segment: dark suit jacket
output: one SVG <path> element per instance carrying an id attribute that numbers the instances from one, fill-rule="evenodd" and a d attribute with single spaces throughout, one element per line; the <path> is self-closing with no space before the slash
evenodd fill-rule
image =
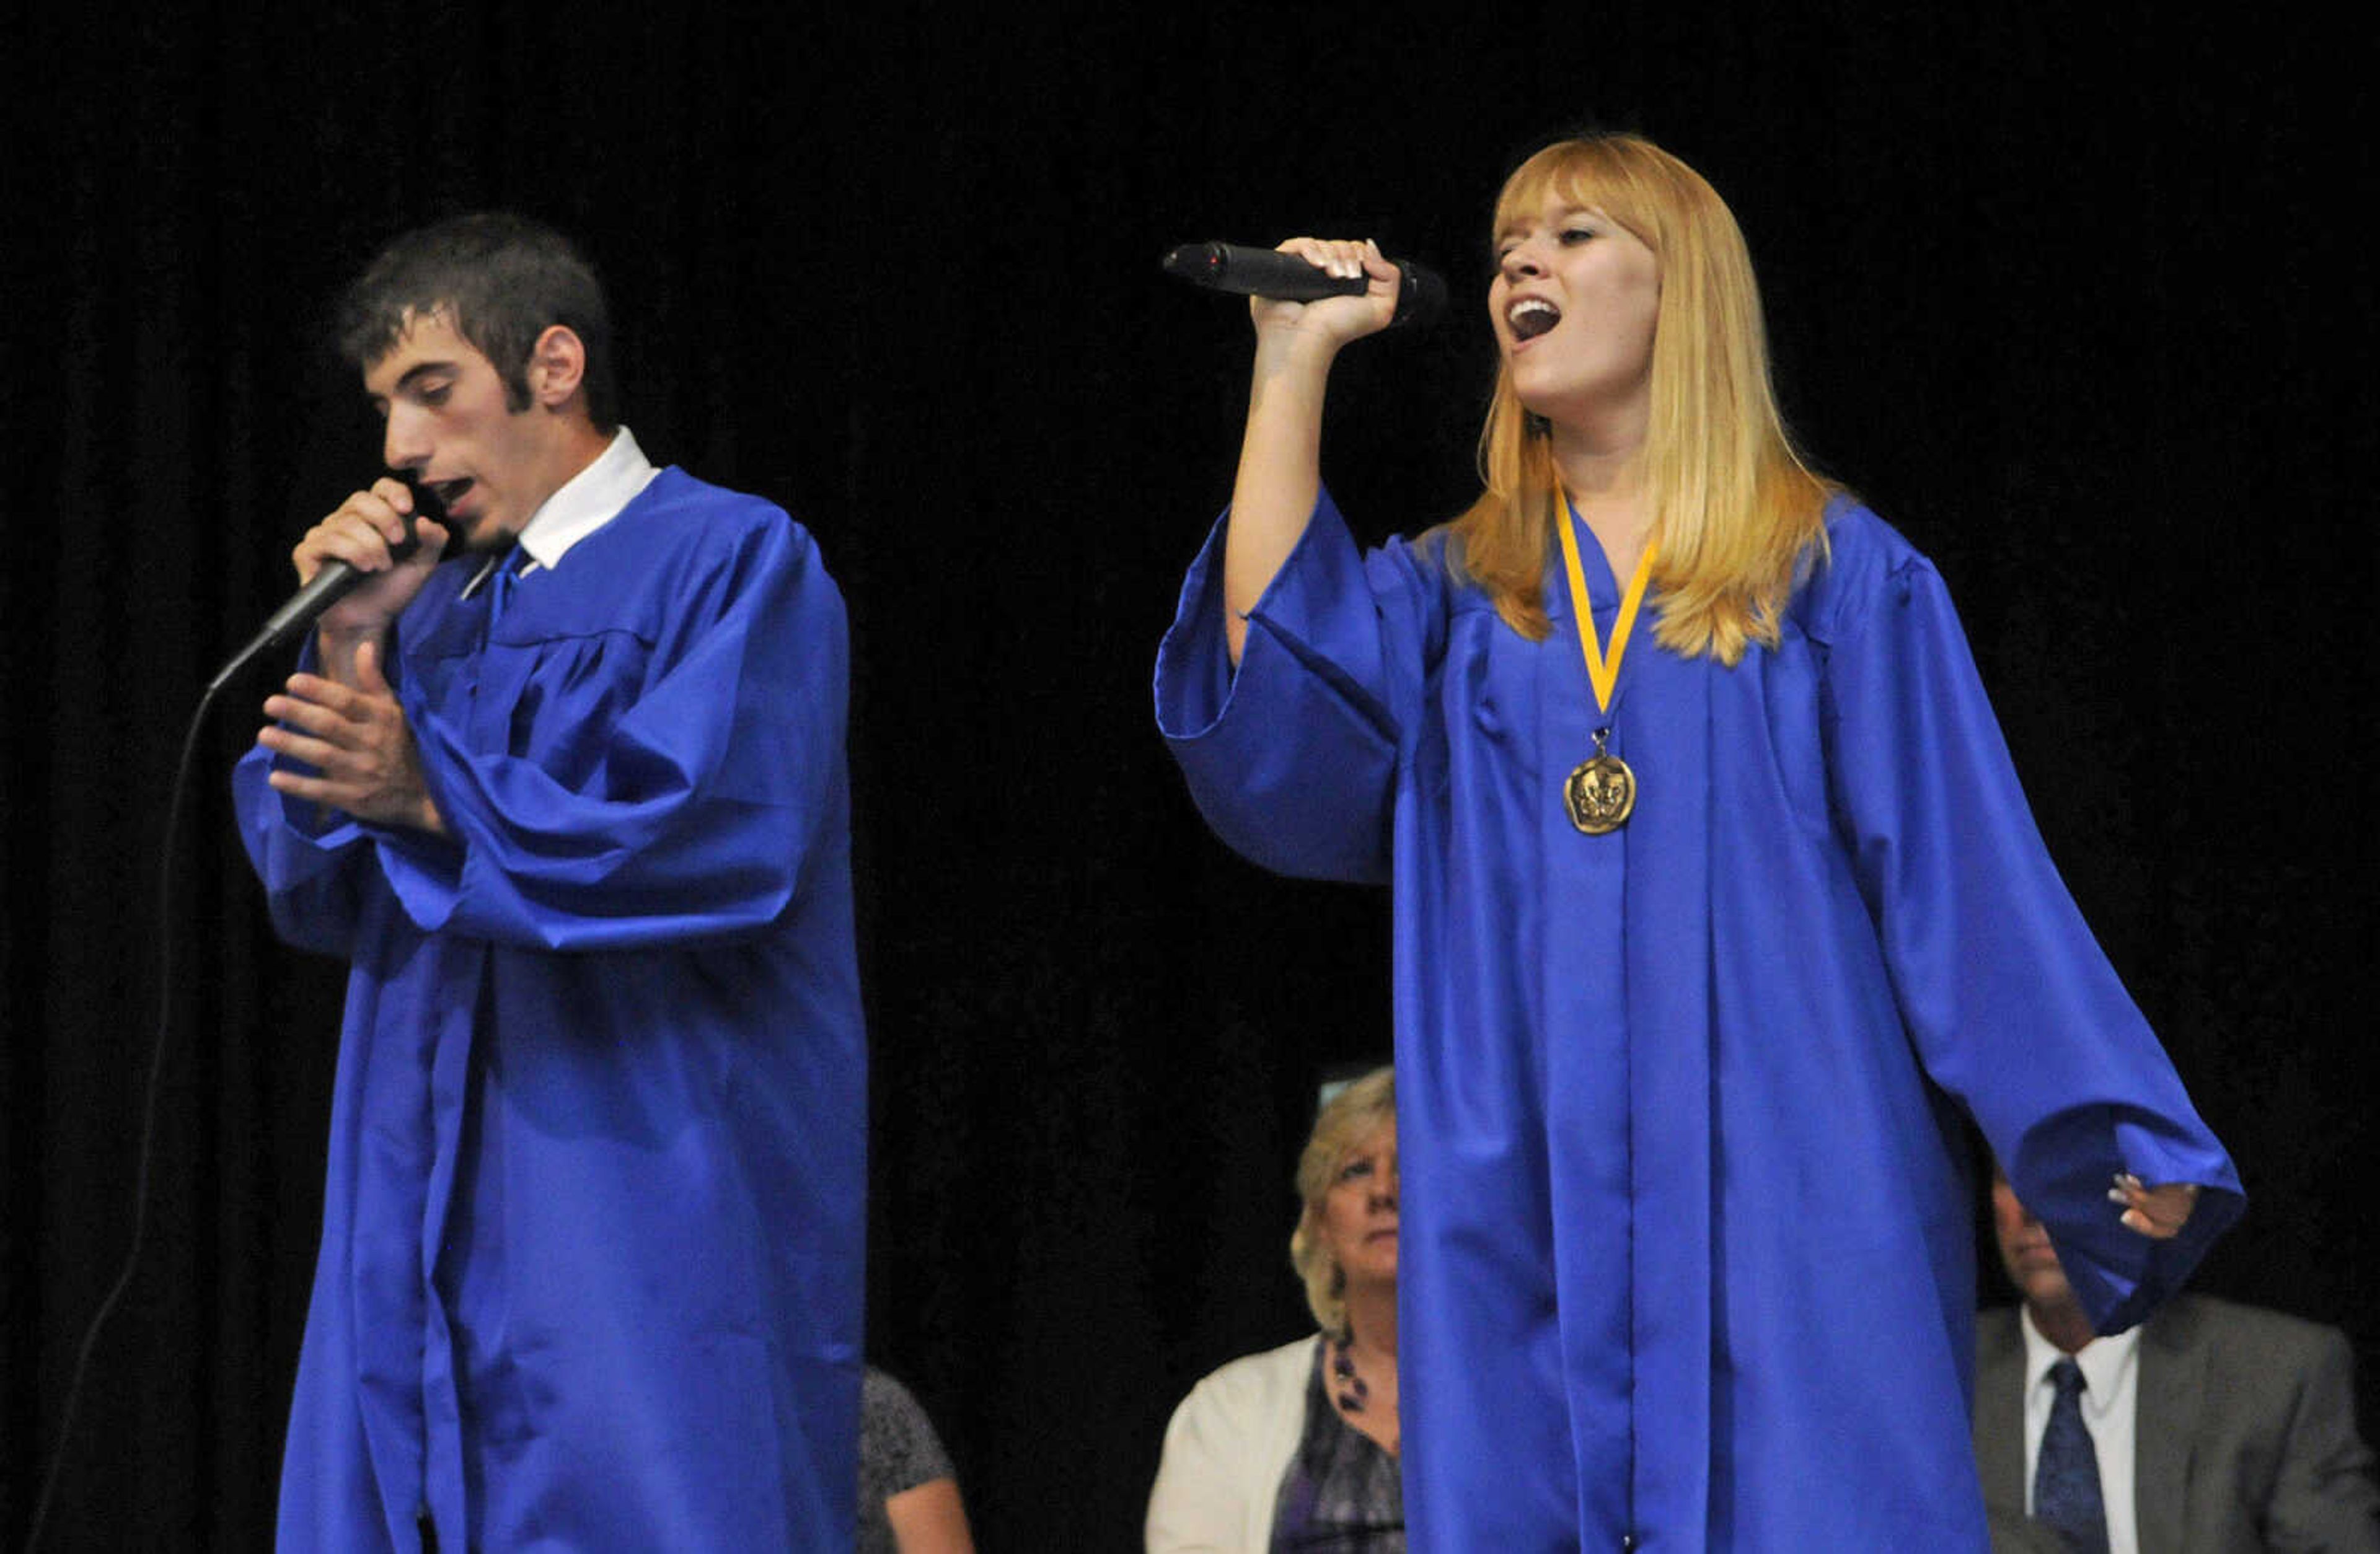
<path id="1" fill-rule="evenodd" d="M 2342 1332 L 2286 1316 L 2204 1297 L 2181 1296 L 2153 1317 L 2142 1329 L 2137 1373 L 2135 1504 L 2142 1554 L 2262 1554 L 2265 1551 L 2342 1550 L 2380 1554 L 2380 1496 L 2372 1479 L 2373 1455 L 2356 1431 L 2351 1387 L 2352 1354 Z M 1978 1325 L 1974 1443 L 1995 1547 L 2000 1551 L 2058 1548 L 2057 1540 L 2025 1520 L 2022 1402 L 2024 1345 L 2015 1307 L 1983 1313 Z"/>

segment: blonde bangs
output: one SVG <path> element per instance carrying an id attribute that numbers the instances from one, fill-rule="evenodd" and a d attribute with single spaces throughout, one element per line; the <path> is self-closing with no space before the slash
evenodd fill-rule
<path id="1" fill-rule="evenodd" d="M 1516 169 L 1499 196 L 1492 221 L 1496 239 L 1534 221 L 1551 200 L 1572 208 L 1597 210 L 1627 228 L 1658 255 L 1661 247 L 1655 201 L 1648 198 L 1641 174 L 1612 140 L 1563 141 L 1538 152 Z"/>

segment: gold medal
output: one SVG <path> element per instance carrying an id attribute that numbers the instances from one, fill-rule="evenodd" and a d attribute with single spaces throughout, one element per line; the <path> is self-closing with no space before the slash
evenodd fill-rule
<path id="1" fill-rule="evenodd" d="M 1607 752 L 1608 728 L 1596 732 L 1597 753 L 1573 770 L 1564 784 L 1564 799 L 1569 817 L 1578 831 L 1588 835 L 1603 835 L 1620 828 L 1630 817 L 1636 798 L 1636 783 L 1633 770 L 1622 759 Z"/>
<path id="2" fill-rule="evenodd" d="M 1556 486 L 1556 523 L 1564 556 L 1566 575 L 1592 691 L 1598 710 L 1608 716 L 1614 699 L 1621 662 L 1651 577 L 1657 547 L 1649 539 L 1645 545 L 1635 572 L 1624 593 L 1607 652 L 1597 639 L 1566 494 Z M 1609 752 L 1609 723 L 1594 730 L 1596 753 L 1571 771 L 1563 788 L 1564 807 L 1576 829 L 1586 835 L 1604 835 L 1619 829 L 1632 815 L 1637 793 L 1636 776 L 1625 761 Z"/>

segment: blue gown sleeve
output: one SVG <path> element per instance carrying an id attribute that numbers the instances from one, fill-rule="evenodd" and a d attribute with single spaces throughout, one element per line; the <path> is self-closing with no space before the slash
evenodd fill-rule
<path id="1" fill-rule="evenodd" d="M 1159 723 L 1204 816 L 1220 839 L 1250 860 L 1284 875 L 1384 884 L 1390 877 L 1390 826 L 1398 766 L 1401 720 L 1400 641 L 1425 593 L 1417 559 L 1398 546 L 1366 563 L 1326 491 L 1303 536 L 1253 611 L 1235 675 L 1223 633 L 1222 554 L 1228 515 L 1219 521 L 1185 579 L 1175 617 L 1160 649 L 1154 686 Z"/>
<path id="2" fill-rule="evenodd" d="M 362 871 L 369 867 L 370 838 L 362 827 L 343 813 L 289 800 L 269 787 L 266 778 L 276 763 L 272 752 L 258 746 L 248 752 L 234 769 L 233 790 L 242 843 L 266 892 L 270 914 L 280 939 L 300 949 L 350 959 L 359 916 L 358 892 Z M 311 771 L 301 763 L 289 763 L 298 770 Z"/>
<path id="3" fill-rule="evenodd" d="M 372 827 L 379 864 L 402 909 L 419 928 L 552 951 L 613 949 L 727 936 L 771 924 L 795 897 L 806 866 L 843 806 L 847 644 L 843 603 L 806 532 L 783 520 L 750 528 L 673 612 L 670 637 L 656 645 L 653 674 L 607 730 L 593 781 L 567 787 L 531 759 L 472 747 L 447 714 L 411 683 L 398 686 L 431 793 L 451 836 Z"/>
<path id="4" fill-rule="evenodd" d="M 1904 1022 L 1927 1072 L 1973 1116 L 2022 1201 L 2044 1221 L 2095 1330 L 2108 1334 L 2134 1325 L 2179 1286 L 2244 1204 L 2232 1163 L 2195 1111 L 2174 1069 L 2084 923 L 2043 844 L 1942 580 L 1921 555 L 1839 541 L 1832 595 L 1846 603 L 1836 619 L 1813 625 L 1827 658 L 1822 707 L 1836 823 L 1852 853 L 1854 877 L 1874 919 Z M 2106 1194 L 2121 1170 L 2153 1184 L 2198 1183 L 2203 1193 L 2182 1234 L 2159 1243 L 2124 1228 Z"/>

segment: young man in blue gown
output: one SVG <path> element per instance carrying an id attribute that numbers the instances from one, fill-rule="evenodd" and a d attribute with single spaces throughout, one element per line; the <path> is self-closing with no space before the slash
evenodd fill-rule
<path id="1" fill-rule="evenodd" d="M 384 426 L 387 477 L 351 495 L 295 548 L 300 579 L 336 559 L 367 577 L 327 613 L 234 781 L 244 839 L 285 940 L 352 962 L 332 1123 L 323 1232 L 285 1460 L 279 1530 L 283 1548 L 565 1548 L 695 1550 L 838 1547 L 852 1532 L 862 1283 L 865 1058 L 853 939 L 845 761 L 846 637 L 844 606 L 809 535 L 774 506 L 651 465 L 613 415 L 606 305 L 590 269 L 557 234 L 509 216 L 470 216 L 399 237 L 354 285 L 341 333 Z"/>

